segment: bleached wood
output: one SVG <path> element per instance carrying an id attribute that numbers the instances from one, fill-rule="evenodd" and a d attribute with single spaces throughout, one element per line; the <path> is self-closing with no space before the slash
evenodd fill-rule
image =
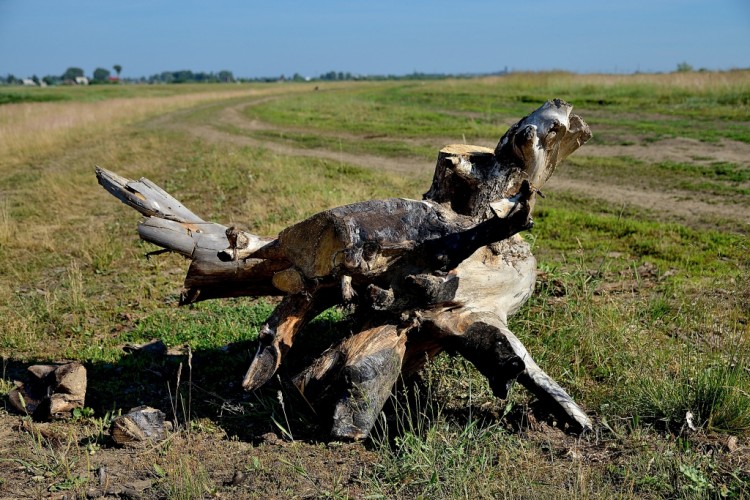
<path id="1" fill-rule="evenodd" d="M 521 342 L 506 326 L 502 325 L 500 330 L 511 346 L 513 350 L 523 361 L 525 365 L 524 371 L 519 374 L 518 380 L 521 384 L 535 395 L 558 415 L 564 419 L 564 423 L 571 426 L 572 430 L 579 433 L 591 431 L 593 427 L 591 420 L 562 387 L 543 370 L 538 366 Z"/>
<path id="2" fill-rule="evenodd" d="M 110 193 L 124 203 L 133 208 L 145 216 L 173 220 L 178 222 L 197 223 L 206 222 L 185 207 L 168 193 L 151 181 L 145 178 L 136 181 L 125 178 L 103 168 L 96 167 L 96 173 L 99 183 Z"/>
<path id="3" fill-rule="evenodd" d="M 304 325 L 321 310 L 336 303 L 352 303 L 360 320 L 359 332 L 324 354 L 294 380 L 307 397 L 343 383 L 347 396 L 333 402 L 334 436 L 359 438 L 367 434 L 394 381 L 393 372 L 416 370 L 425 360 L 445 349 L 463 354 L 489 379 L 494 392 L 502 398 L 516 378 L 579 431 L 591 428 L 589 419 L 564 390 L 535 363 L 518 339 L 507 329 L 507 320 L 533 293 L 536 263 L 528 245 L 516 234 L 532 226 L 531 215 L 537 194 L 561 161 L 592 137 L 589 128 L 564 101 L 553 99 L 508 129 L 494 150 L 470 145 L 448 145 L 439 152 L 432 185 L 422 201 L 402 199 L 373 200 L 327 210 L 289 227 L 275 237 L 263 237 L 202 220 L 147 178 L 134 182 L 98 168 L 99 182 L 111 193 L 147 217 L 139 227 L 141 238 L 192 259 L 181 304 L 211 298 L 246 295 L 286 295 L 261 331 L 259 347 L 242 384 L 248 390 L 256 390 L 273 376 Z M 363 380 L 374 383 L 365 390 L 360 387 Z"/>

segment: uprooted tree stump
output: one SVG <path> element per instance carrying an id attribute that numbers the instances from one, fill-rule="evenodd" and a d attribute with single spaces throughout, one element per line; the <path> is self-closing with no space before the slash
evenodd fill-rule
<path id="1" fill-rule="evenodd" d="M 536 262 L 527 243 L 517 233 L 532 227 L 531 215 L 537 194 L 559 164 L 592 136 L 588 126 L 563 100 L 549 101 L 507 130 L 494 150 L 478 146 L 450 145 L 440 150 L 432 185 L 421 201 L 398 198 L 366 201 L 324 211 L 283 230 L 274 238 L 262 237 L 201 219 L 148 179 L 133 181 L 98 167 L 97 176 L 102 187 L 146 217 L 139 225 L 140 238 L 191 259 L 180 304 L 222 297 L 282 295 L 282 299 L 260 332 L 258 349 L 241 385 L 250 392 L 263 386 L 278 371 L 302 327 L 326 308 L 343 303 L 353 306 L 357 332 L 325 352 L 292 380 L 320 415 L 331 416 L 333 437 L 358 439 L 368 436 L 398 377 L 418 371 L 428 359 L 445 350 L 463 355 L 488 379 L 494 394 L 504 399 L 515 379 L 532 392 L 574 432 L 590 430 L 590 420 L 566 392 L 536 364 L 517 337 L 507 328 L 507 318 L 526 302 L 534 289 Z"/>

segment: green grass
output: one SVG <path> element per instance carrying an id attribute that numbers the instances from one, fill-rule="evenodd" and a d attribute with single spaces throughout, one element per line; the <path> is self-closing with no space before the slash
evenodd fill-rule
<path id="1" fill-rule="evenodd" d="M 690 378 L 708 373 L 703 391 L 719 390 L 717 413 L 737 413 L 735 432 L 746 432 L 742 419 L 750 417 L 750 407 L 742 402 L 750 388 L 750 381 L 737 369 L 717 371 L 708 367 L 742 363 L 750 352 L 743 330 L 748 312 L 744 297 L 749 291 L 745 278 L 750 268 L 747 237 L 719 232 L 692 230 L 680 225 L 630 219 L 609 213 L 601 214 L 551 208 L 537 211 L 537 225 L 532 231 L 536 253 L 546 274 L 538 293 L 512 322 L 512 327 L 543 364 L 588 400 L 590 407 L 601 408 L 619 405 L 617 419 L 629 415 L 657 415 L 636 401 L 647 387 L 652 387 L 651 401 L 682 407 L 692 404 L 696 415 L 703 415 L 706 397 L 692 394 Z M 720 300 L 704 298 L 723 285 L 737 290 L 737 295 Z M 619 283 L 627 285 L 608 293 L 607 285 Z M 684 419 L 684 410 L 670 413 L 677 420 Z M 711 422 L 713 412 L 709 410 L 703 421 Z M 561 238 L 562 234 L 576 234 L 574 239 Z M 652 271 L 639 271 L 646 262 Z M 670 412 L 663 410 L 657 420 Z M 671 389 L 673 398 L 665 398 Z"/>
<path id="2" fill-rule="evenodd" d="M 291 99 L 269 101 L 246 109 L 246 116 L 259 118 L 270 123 L 290 125 L 294 127 L 332 132 L 336 131 L 359 135 L 382 136 L 393 138 L 413 138 L 439 136 L 460 138 L 464 136 L 470 141 L 478 138 L 500 136 L 507 127 L 499 121 L 499 117 L 479 118 L 460 116 L 405 100 L 382 100 L 390 88 L 351 93 L 334 91 L 300 94 Z"/>
<path id="3" fill-rule="evenodd" d="M 187 308 L 159 310 L 139 321 L 133 330 L 123 337 L 122 340 L 137 343 L 155 338 L 163 340 L 168 346 L 190 345 L 194 350 L 206 349 L 234 342 L 255 340 L 259 329 L 272 311 L 272 306 L 266 302 L 250 303 L 245 300 L 232 300 L 201 303 Z"/>
<path id="4" fill-rule="evenodd" d="M 719 357 L 711 364 L 694 364 L 694 360 L 686 359 L 676 375 L 668 372 L 657 378 L 640 380 L 638 387 L 634 389 L 632 411 L 643 421 L 661 425 L 676 432 L 688 426 L 687 416 L 690 411 L 692 425 L 711 430 L 735 434 L 750 432 L 750 397 L 747 392 L 750 387 L 750 378 L 743 368 L 749 362 L 745 354 L 738 358 L 723 359 Z"/>
<path id="5" fill-rule="evenodd" d="M 671 268 L 678 269 L 689 282 L 711 277 L 739 277 L 750 265 L 747 236 L 715 231 L 694 230 L 678 224 L 662 223 L 623 216 L 617 212 L 617 207 L 609 207 L 608 213 L 582 212 L 567 208 L 543 207 L 535 213 L 535 227 L 531 232 L 541 259 L 567 262 L 573 257 L 573 262 L 596 270 L 609 265 L 607 254 L 614 252 L 624 253 L 631 261 L 621 263 L 633 266 L 647 260 L 653 263 L 663 272 Z M 561 237 L 565 234 L 575 234 L 575 238 L 570 239 Z M 587 201 L 578 197 L 579 204 Z"/>
<path id="6" fill-rule="evenodd" d="M 603 79 L 598 83 L 585 83 L 585 78 L 554 74 L 534 78 L 533 84 L 521 75 L 478 81 L 459 81 L 363 85 L 361 90 L 341 92 L 334 88 L 318 92 L 302 93 L 291 99 L 269 101 L 247 109 L 247 116 L 274 123 L 314 130 L 406 137 L 466 137 L 469 142 L 498 137 L 510 123 L 553 96 L 561 96 L 573 103 L 595 129 L 601 125 L 615 127 L 624 132 L 643 135 L 647 141 L 679 136 L 711 141 L 723 138 L 750 142 L 747 122 L 750 116 L 747 100 L 748 83 L 739 76 L 723 90 L 709 85 L 704 89 L 667 87 L 662 84 L 619 83 Z"/>
<path id="7" fill-rule="evenodd" d="M 0 93 L 0 105 L 29 102 L 45 102 L 52 101 L 67 100 L 67 97 L 58 92 L 50 93 L 37 93 L 14 91 L 8 92 L 4 91 Z"/>
<path id="8" fill-rule="evenodd" d="M 365 140 L 321 135 L 302 132 L 288 131 L 277 131 L 265 130 L 248 133 L 241 130 L 236 127 L 226 126 L 221 126 L 216 128 L 235 134 L 242 135 L 246 134 L 259 139 L 288 144 L 305 149 L 322 149 L 347 153 L 375 155 L 390 158 L 400 158 L 409 157 L 427 161 L 431 160 L 436 154 L 433 148 L 423 145 L 408 144 L 395 140 L 376 138 Z"/>
<path id="9" fill-rule="evenodd" d="M 656 167 L 661 169 L 707 178 L 712 180 L 725 181 L 729 183 L 740 183 L 750 181 L 750 168 L 728 162 L 713 162 L 709 165 L 705 167 L 697 166 L 693 164 L 678 162 L 661 162 L 656 164 Z"/>
<path id="10" fill-rule="evenodd" d="M 716 142 L 722 139 L 734 140 L 744 142 L 750 142 L 750 133 L 746 128 L 747 116 L 743 116 L 736 122 L 726 122 L 720 117 L 716 118 L 706 117 L 699 121 L 698 117 L 682 115 L 635 119 L 616 115 L 612 118 L 602 118 L 590 120 L 592 126 L 600 125 L 617 128 L 619 131 L 642 136 L 644 141 L 652 142 L 668 138 L 681 137 L 696 139 L 707 142 Z"/>

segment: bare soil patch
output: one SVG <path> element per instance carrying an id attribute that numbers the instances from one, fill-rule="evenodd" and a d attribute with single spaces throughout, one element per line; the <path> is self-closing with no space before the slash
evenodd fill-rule
<path id="1" fill-rule="evenodd" d="M 685 163 L 708 164 L 716 162 L 726 162 L 750 167 L 750 144 L 731 140 L 723 139 L 716 143 L 704 142 L 694 139 L 680 137 L 661 140 L 653 143 L 620 145 L 588 144 L 575 154 L 580 156 L 595 157 L 629 157 L 650 162 L 657 162 L 668 161 Z"/>
<path id="2" fill-rule="evenodd" d="M 375 461 L 375 453 L 358 444 L 293 442 L 283 441 L 273 434 L 256 444 L 229 439 L 219 431 L 177 432 L 160 444 L 139 448 L 118 448 L 106 441 L 96 446 L 82 445 L 93 431 L 79 422 L 24 425 L 20 417 L 0 413 L 0 498 L 72 498 L 83 493 L 90 498 L 149 498 L 186 497 L 199 498 L 226 495 L 233 498 L 314 498 L 330 496 L 357 498 L 364 494 L 366 471 Z"/>

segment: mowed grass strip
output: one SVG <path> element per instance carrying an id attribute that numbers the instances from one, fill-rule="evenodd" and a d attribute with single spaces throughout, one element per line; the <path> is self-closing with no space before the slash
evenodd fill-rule
<path id="1" fill-rule="evenodd" d="M 551 97 L 563 97 L 574 105 L 596 131 L 597 126 L 615 127 L 624 135 L 638 134 L 651 141 L 678 136 L 713 141 L 723 138 L 750 142 L 748 122 L 750 118 L 750 79 L 746 70 L 721 73 L 698 73 L 663 75 L 578 75 L 562 73 L 534 74 L 518 74 L 483 79 L 377 84 L 365 84 L 356 91 L 339 91 L 335 85 L 321 84 L 321 91 L 297 94 L 296 98 L 270 101 L 246 109 L 247 116 L 275 124 L 322 131 L 413 138 L 433 136 L 463 138 L 468 142 L 495 140 L 513 122 Z M 607 134 L 608 141 L 622 141 Z"/>

